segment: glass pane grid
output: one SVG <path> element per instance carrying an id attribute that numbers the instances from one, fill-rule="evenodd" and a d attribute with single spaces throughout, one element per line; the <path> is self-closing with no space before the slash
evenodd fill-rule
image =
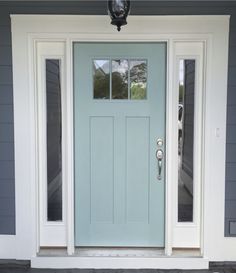
<path id="1" fill-rule="evenodd" d="M 107 59 L 93 59 L 93 98 L 103 100 L 145 100 L 147 97 L 147 60 L 135 58 L 137 59 L 117 58 Z"/>

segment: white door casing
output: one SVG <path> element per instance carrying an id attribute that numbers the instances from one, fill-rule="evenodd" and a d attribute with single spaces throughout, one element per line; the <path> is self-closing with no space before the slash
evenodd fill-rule
<path id="1" fill-rule="evenodd" d="M 67 147 L 65 155 L 67 164 L 65 174 L 67 185 L 66 193 L 67 237 L 68 254 L 72 254 L 74 247 L 73 229 L 74 225 L 73 219 L 73 113 L 72 58 L 72 41 L 164 41 L 168 42 L 167 97 L 167 125 L 166 134 L 167 138 L 166 151 L 166 179 L 166 254 L 170 255 L 174 240 L 173 225 L 173 185 L 176 181 L 174 175 L 178 163 L 173 160 L 173 142 L 168 140 L 175 138 L 174 123 L 177 119 L 175 108 L 176 104 L 176 96 L 174 86 L 174 62 L 176 58 L 174 48 L 176 43 L 186 41 L 198 41 L 204 43 L 207 53 L 204 64 L 204 69 L 206 76 L 203 81 L 203 134 L 204 138 L 203 153 L 202 190 L 204 194 L 201 205 L 203 209 L 202 222 L 204 233 L 201 234 L 201 245 L 203 256 L 215 260 L 220 258 L 229 259 L 234 257 L 234 241 L 225 239 L 223 235 L 224 221 L 224 170 L 220 167 L 225 165 L 226 98 L 227 82 L 227 69 L 229 17 L 225 16 L 134 16 L 129 16 L 129 25 L 118 34 L 104 16 L 90 16 L 12 15 L 12 25 L 14 88 L 15 147 L 16 205 L 16 242 L 17 246 L 16 255 L 17 259 L 26 259 L 35 256 L 39 246 L 37 238 L 38 230 L 38 204 L 35 199 L 38 195 L 37 185 L 38 181 L 37 148 L 37 127 L 35 122 L 37 118 L 37 106 L 35 82 L 35 51 L 37 42 L 42 41 L 49 42 L 56 41 L 65 43 L 66 89 L 67 93 L 66 108 L 66 129 Z M 221 108 L 221 116 L 216 116 L 217 110 Z M 221 172 L 216 174 L 214 170 L 218 166 Z M 224 246 L 220 248 L 215 247 L 213 243 Z M 220 135 L 215 135 L 216 127 Z M 214 182 L 214 195 L 211 193 Z M 30 232 L 24 232 L 27 226 Z M 140 27 L 136 29 L 137 21 Z M 218 151 L 213 148 L 217 145 Z M 219 157 L 218 152 L 224 156 Z M 210 198 L 212 202 L 206 202 Z M 215 104 L 211 103 L 214 98 Z"/>

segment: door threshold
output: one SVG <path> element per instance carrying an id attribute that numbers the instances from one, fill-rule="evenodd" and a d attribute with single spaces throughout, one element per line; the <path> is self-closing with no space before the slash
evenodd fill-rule
<path id="1" fill-rule="evenodd" d="M 75 251 L 75 255 L 77 256 L 86 257 L 159 257 L 164 255 L 164 248 L 141 248 L 121 247 L 102 248 L 100 247 L 86 248 L 82 248 L 78 247 Z"/>
<path id="2" fill-rule="evenodd" d="M 71 256 L 80 257 L 162 257 L 165 255 L 164 248 L 141 248 L 134 247 L 136 248 L 128 247 L 75 247 L 75 253 Z M 48 248 L 50 247 L 42 247 L 44 248 L 40 248 L 40 253 L 39 251 L 38 256 L 43 257 L 60 257 L 67 256 L 67 252 L 66 248 L 60 247 Z"/>
<path id="3" fill-rule="evenodd" d="M 153 258 L 162 257 L 160 258 L 166 257 L 164 248 L 159 248 L 129 247 L 75 247 L 75 253 L 70 257 L 122 257 L 126 258 L 131 257 L 140 257 Z M 37 255 L 39 257 L 66 257 L 68 256 L 66 247 L 42 247 Z M 201 257 L 200 249 L 196 248 L 189 249 L 183 248 L 173 249 L 171 257 L 184 257 L 188 258 L 193 257 Z"/>

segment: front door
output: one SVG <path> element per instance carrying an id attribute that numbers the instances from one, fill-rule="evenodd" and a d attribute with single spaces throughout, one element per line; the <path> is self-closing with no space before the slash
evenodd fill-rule
<path id="1" fill-rule="evenodd" d="M 75 176 L 75 246 L 139 247 L 164 247 L 164 188 L 165 183 L 164 170 L 164 159 L 157 159 L 157 149 L 164 152 L 165 142 L 165 92 L 166 70 L 166 43 L 74 43 L 74 114 Z M 162 139 L 163 143 L 156 144 L 158 139 Z"/>

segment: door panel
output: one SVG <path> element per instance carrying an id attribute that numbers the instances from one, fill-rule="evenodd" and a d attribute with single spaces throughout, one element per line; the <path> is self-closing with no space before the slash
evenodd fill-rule
<path id="1" fill-rule="evenodd" d="M 114 179 L 114 161 L 113 163 L 114 155 L 113 149 L 114 143 L 113 144 L 114 136 L 114 122 L 113 117 L 90 117 L 90 148 L 91 164 L 90 168 L 91 172 L 91 183 L 90 187 L 91 193 L 91 223 L 113 223 L 114 216 L 113 205 Z"/>
<path id="2" fill-rule="evenodd" d="M 140 222 L 148 224 L 149 218 L 149 195 L 150 191 L 149 178 L 149 173 L 150 163 L 149 165 L 150 149 L 149 145 L 150 137 L 150 122 L 149 117 L 126 117 L 126 161 L 127 175 L 126 179 L 127 189 L 127 195 L 126 199 L 127 203 L 127 222 Z"/>
<path id="3" fill-rule="evenodd" d="M 164 246 L 164 160 L 161 180 L 157 179 L 158 170 L 156 155 L 157 146 L 156 139 L 165 137 L 165 82 L 166 60 L 166 45 L 162 43 L 145 44 L 141 43 L 74 43 L 74 91 L 75 103 L 74 108 L 75 138 L 75 246 L 121 246 L 160 247 Z"/>

